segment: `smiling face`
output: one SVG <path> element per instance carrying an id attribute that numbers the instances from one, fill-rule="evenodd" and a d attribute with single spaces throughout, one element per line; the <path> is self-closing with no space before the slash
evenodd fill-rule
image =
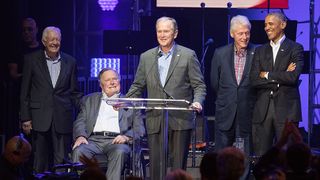
<path id="1" fill-rule="evenodd" d="M 120 80 L 118 74 L 112 70 L 107 70 L 101 74 L 100 81 L 100 86 L 103 92 L 109 97 L 114 96 L 112 95 L 116 94 L 120 93 Z"/>
<path id="2" fill-rule="evenodd" d="M 284 34 L 284 30 L 286 26 L 286 22 L 284 21 L 283 21 L 275 15 L 268 15 L 265 19 L 265 30 L 269 40 L 273 41 L 275 44 Z"/>
<path id="3" fill-rule="evenodd" d="M 50 29 L 51 30 L 48 30 L 46 35 L 43 39 L 42 42 L 44 46 L 48 56 L 52 58 L 53 57 L 57 57 L 60 49 L 61 41 L 61 37 L 60 33 L 54 30 Z"/>
<path id="4" fill-rule="evenodd" d="M 161 20 L 163 21 L 159 21 L 156 26 L 157 40 L 162 51 L 163 50 L 164 52 L 168 52 L 171 48 L 173 44 L 174 40 L 177 36 L 178 32 L 179 31 L 175 29 L 174 26 L 173 22 L 169 20 Z"/>
<path id="5" fill-rule="evenodd" d="M 234 43 L 237 49 L 238 50 L 242 49 L 246 49 L 248 45 L 250 38 L 250 28 L 248 26 L 239 24 L 234 26 L 236 27 L 230 33 L 231 37 L 234 38 Z"/>

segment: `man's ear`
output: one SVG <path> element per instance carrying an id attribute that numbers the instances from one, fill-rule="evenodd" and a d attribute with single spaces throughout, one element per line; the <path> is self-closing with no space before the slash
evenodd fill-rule
<path id="1" fill-rule="evenodd" d="M 281 22 L 281 28 L 284 29 L 286 28 L 287 22 L 283 21 L 285 22 Z"/>
<path id="2" fill-rule="evenodd" d="M 233 38 L 234 38 L 234 34 L 231 30 L 230 32 L 230 36 Z"/>
<path id="3" fill-rule="evenodd" d="M 178 30 L 176 30 L 174 34 L 174 39 L 176 39 L 178 34 Z"/>

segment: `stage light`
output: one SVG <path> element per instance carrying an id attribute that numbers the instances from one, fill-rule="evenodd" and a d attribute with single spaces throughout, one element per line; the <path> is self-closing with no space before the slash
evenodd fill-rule
<path id="1" fill-rule="evenodd" d="M 91 65 L 90 76 L 93 77 L 98 77 L 99 72 L 104 68 L 111 68 L 115 70 L 120 74 L 120 58 L 91 58 Z"/>
<path id="2" fill-rule="evenodd" d="M 113 11 L 117 4 L 118 4 L 118 0 L 98 0 L 98 3 L 103 11 Z"/>

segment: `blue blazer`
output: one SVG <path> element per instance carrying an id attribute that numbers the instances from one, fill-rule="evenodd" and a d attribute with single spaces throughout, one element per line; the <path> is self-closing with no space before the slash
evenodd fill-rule
<path id="1" fill-rule="evenodd" d="M 252 60 L 254 55 L 255 47 L 251 44 L 248 45 L 245 65 L 242 78 L 239 85 L 237 83 L 235 74 L 234 61 L 234 44 L 232 43 L 225 46 L 216 49 L 212 60 L 211 67 L 211 86 L 214 91 L 216 98 L 215 105 L 216 103 L 215 115 L 215 119 L 217 127 L 222 130 L 229 130 L 234 122 L 236 115 L 242 125 L 241 127 L 247 127 L 248 132 L 251 132 L 251 123 L 252 111 L 255 98 L 254 92 L 251 86 L 249 78 L 249 74 L 251 67 Z"/>

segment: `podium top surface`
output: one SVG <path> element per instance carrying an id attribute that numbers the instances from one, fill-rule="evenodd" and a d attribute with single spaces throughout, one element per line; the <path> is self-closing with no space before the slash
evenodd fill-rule
<path id="1" fill-rule="evenodd" d="M 149 109 L 168 110 L 195 110 L 191 107 L 191 103 L 189 101 L 180 99 L 154 99 L 134 98 L 107 98 L 105 100 L 107 104 L 118 107 L 119 108 L 140 109 Z"/>

